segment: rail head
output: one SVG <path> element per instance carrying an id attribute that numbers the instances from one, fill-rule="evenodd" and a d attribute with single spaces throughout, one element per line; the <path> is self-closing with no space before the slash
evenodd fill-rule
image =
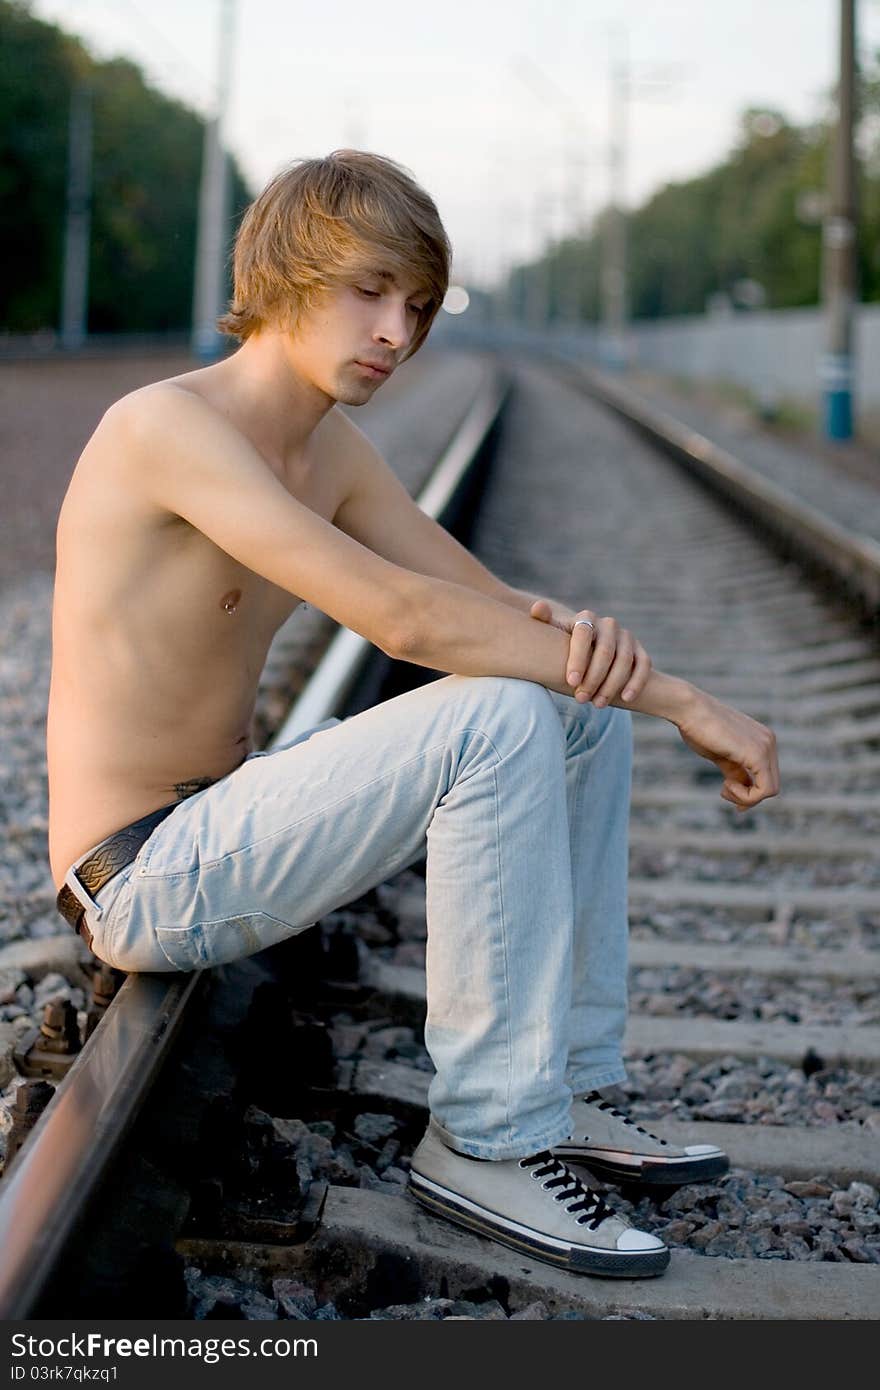
<path id="1" fill-rule="evenodd" d="M 0 1181 L 0 1318 L 18 1320 L 29 1318 L 72 1231 L 98 1187 L 162 1066 L 190 1005 L 199 997 L 207 971 L 190 975 L 130 974 Z M 470 467 L 475 463 L 502 411 L 510 382 L 495 363 L 488 363 L 476 395 L 417 502 L 435 520 L 443 514 Z M 342 628 L 332 642 L 269 748 L 339 712 L 371 649 L 368 641 Z"/>
<path id="2" fill-rule="evenodd" d="M 808 560 L 832 575 L 874 621 L 880 620 L 880 546 L 873 538 L 848 529 L 783 488 L 694 429 L 634 395 L 626 386 L 600 371 L 550 351 L 547 359 L 575 386 L 609 407 L 716 491 L 721 493 L 794 549 L 795 557 Z"/>

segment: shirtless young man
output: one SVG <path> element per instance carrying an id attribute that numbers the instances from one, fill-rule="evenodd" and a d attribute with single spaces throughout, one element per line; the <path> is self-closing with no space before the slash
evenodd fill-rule
<path id="1" fill-rule="evenodd" d="M 427 842 L 427 1046 L 434 1062 L 428 1130 L 412 1161 L 411 1194 L 433 1211 L 560 1266 L 604 1275 L 657 1275 L 670 1257 L 658 1238 L 632 1229 L 566 1164 L 579 1163 L 604 1177 L 680 1183 L 724 1172 L 728 1160 L 714 1146 L 673 1147 L 637 1128 L 597 1094 L 624 1079 L 621 1050 L 626 1010 L 626 853 L 632 710 L 666 719 L 725 775 L 721 796 L 744 809 L 779 791 L 772 732 L 682 680 L 653 670 L 642 645 L 612 619 L 506 586 L 420 510 L 372 446 L 335 404 L 361 405 L 424 340 L 447 288 L 450 248 L 433 202 L 398 165 L 377 156 L 344 151 L 300 162 L 276 177 L 247 213 L 236 243 L 234 304 L 220 325 L 243 341 L 231 358 L 133 392 L 108 409 L 78 462 L 59 517 L 48 738 L 51 867 L 62 911 L 104 961 L 126 970 L 194 970 L 241 957 L 296 933 L 422 856 Z M 259 676 L 274 632 L 303 599 L 395 657 L 451 674 L 344 721 L 335 720 L 270 753 L 249 749 L 249 733 Z"/>

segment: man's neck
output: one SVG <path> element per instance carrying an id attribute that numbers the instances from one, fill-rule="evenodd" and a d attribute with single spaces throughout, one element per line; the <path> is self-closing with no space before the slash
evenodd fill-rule
<path id="1" fill-rule="evenodd" d="M 285 336 L 279 333 L 263 332 L 248 338 L 233 355 L 205 370 L 204 379 L 221 392 L 224 411 L 256 445 L 265 456 L 281 466 L 302 455 L 309 437 L 336 401 L 295 371 L 285 350 Z"/>

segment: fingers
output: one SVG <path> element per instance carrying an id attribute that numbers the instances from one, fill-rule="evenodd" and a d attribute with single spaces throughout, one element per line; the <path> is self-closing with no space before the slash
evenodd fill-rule
<path id="1" fill-rule="evenodd" d="M 618 647 L 623 639 L 623 634 L 616 620 L 610 616 L 596 620 L 596 632 L 588 665 L 575 693 L 582 702 L 593 699 L 596 692 L 607 676 L 614 662 Z M 629 653 L 626 673 L 628 676 L 632 663 L 632 637 L 626 632 Z M 587 628 L 576 628 L 577 633 L 590 632 Z"/>
<path id="2" fill-rule="evenodd" d="M 588 664 L 596 630 L 600 620 L 591 610 L 581 610 L 576 614 L 570 637 L 566 679 L 571 686 L 577 687 L 583 676 Z M 595 627 L 588 627 L 583 624 L 589 620 Z"/>
<path id="3" fill-rule="evenodd" d="M 749 790 L 752 805 L 759 801 L 778 794 L 780 786 L 776 739 L 772 731 L 761 725 L 761 731 L 757 738 L 758 748 L 754 767 L 749 769 L 752 773 L 752 786 Z"/>
<path id="4" fill-rule="evenodd" d="M 601 708 L 620 695 L 630 678 L 634 659 L 634 644 L 630 634 L 624 630 L 619 637 L 615 656 L 605 678 L 596 689 L 593 696 L 593 704 Z"/>
<path id="5" fill-rule="evenodd" d="M 599 617 L 591 610 L 581 610 L 577 614 L 571 630 L 566 679 L 574 689 L 575 697 L 581 704 L 591 700 L 600 708 L 622 695 L 628 701 L 635 699 L 646 685 L 653 663 L 642 645 L 611 616 Z"/>
<path id="6" fill-rule="evenodd" d="M 739 810 L 748 810 L 762 801 L 778 794 L 780 783 L 776 738 L 772 731 L 761 726 L 761 734 L 756 737 L 757 746 L 754 756 L 747 764 L 736 769 L 737 776 L 726 776 L 721 793 L 722 798 L 730 802 Z"/>
<path id="7" fill-rule="evenodd" d="M 629 703 L 640 695 L 649 677 L 652 667 L 651 659 L 640 642 L 631 638 L 630 634 L 624 631 L 621 635 L 621 641 L 628 637 L 632 643 L 629 669 L 626 665 L 625 649 L 619 645 L 618 654 L 606 678 L 594 693 L 594 704 L 600 707 L 612 701 L 622 694 L 622 699 Z"/>

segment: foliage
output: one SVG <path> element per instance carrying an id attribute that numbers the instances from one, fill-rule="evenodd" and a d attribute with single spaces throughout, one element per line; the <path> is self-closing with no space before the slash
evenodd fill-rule
<path id="1" fill-rule="evenodd" d="M 59 322 L 67 171 L 69 110 L 74 84 L 85 83 L 92 90 L 93 164 L 89 285 L 89 331 L 154 332 L 185 329 L 190 323 L 203 124 L 196 114 L 148 86 L 137 67 L 126 60 L 96 62 L 78 39 L 32 16 L 23 0 L 0 0 L 0 257 L 7 271 L 0 285 L 0 328 L 13 333 L 56 328 Z M 231 169 L 231 204 L 237 216 L 251 197 L 234 162 Z"/>
<path id="2" fill-rule="evenodd" d="M 822 245 L 821 218 L 809 206 L 825 193 L 831 128 L 827 118 L 801 128 L 791 123 L 778 111 L 753 107 L 744 113 L 733 149 L 721 163 L 700 176 L 663 187 L 626 218 L 629 310 L 633 317 L 654 317 L 703 312 L 711 295 L 724 295 L 735 306 L 745 307 L 748 292 L 762 296 L 765 307 L 776 308 L 815 304 L 820 298 Z M 568 317 L 576 300 L 581 318 L 600 318 L 599 275 L 609 213 L 605 211 L 585 237 L 555 244 L 538 262 L 515 269 L 505 292 L 512 309 L 525 314 L 529 303 L 546 298 L 550 320 Z M 860 79 L 858 282 L 862 300 L 880 300 L 880 52 Z"/>

